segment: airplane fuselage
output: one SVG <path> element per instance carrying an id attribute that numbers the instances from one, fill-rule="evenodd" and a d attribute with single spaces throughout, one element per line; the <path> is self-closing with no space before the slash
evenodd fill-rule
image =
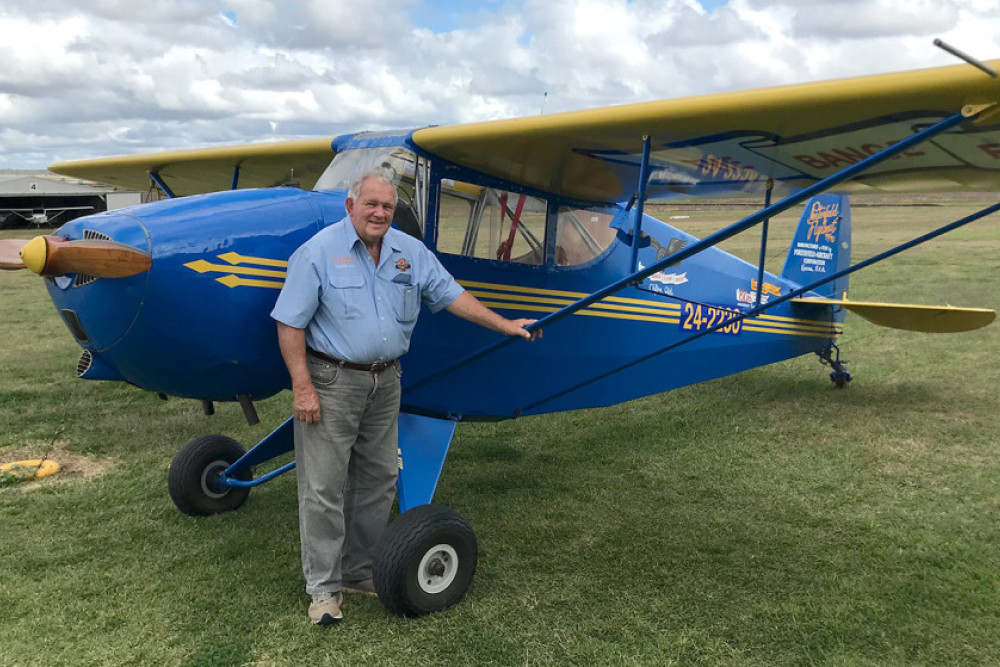
<path id="1" fill-rule="evenodd" d="M 292 188 L 230 191 L 163 201 L 76 219 L 57 232 L 66 238 L 105 237 L 148 251 L 153 257 L 151 270 L 128 278 L 90 280 L 76 274 L 46 279 L 51 298 L 87 357 L 79 372 L 83 378 L 122 380 L 156 393 L 210 401 L 234 400 L 238 394 L 261 400 L 290 386 L 278 349 L 274 322 L 268 317 L 283 280 L 288 257 L 306 238 L 344 217 L 344 191 L 307 192 Z M 785 304 L 761 317 L 743 321 L 592 383 L 588 381 L 707 328 L 750 306 L 756 298 L 757 268 L 718 249 L 709 249 L 552 325 L 538 344 L 515 343 L 426 384 L 420 381 L 497 339 L 498 335 L 446 314 L 423 313 L 404 359 L 404 410 L 427 415 L 464 419 L 489 419 L 613 404 L 825 348 L 840 330 L 827 309 L 817 308 L 811 318 Z M 533 264 L 435 250 L 443 263 L 470 292 L 508 317 L 540 317 L 631 273 L 631 213 L 619 205 L 607 213 L 618 235 L 592 259 L 566 266 L 555 255 Z M 670 247 L 681 247 L 695 238 L 646 215 L 638 257 L 640 265 L 652 265 Z M 788 290 L 788 281 L 765 273 L 762 299 Z M 432 244 L 441 235 L 427 234 Z"/>

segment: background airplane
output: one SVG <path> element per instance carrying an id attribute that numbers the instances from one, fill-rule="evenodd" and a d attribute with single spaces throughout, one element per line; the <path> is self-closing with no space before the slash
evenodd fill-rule
<path id="1" fill-rule="evenodd" d="M 42 227 L 48 225 L 53 225 L 59 221 L 64 215 L 70 212 L 83 211 L 93 211 L 95 207 L 89 206 L 74 206 L 52 209 L 48 208 L 42 209 L 7 209 L 4 216 L 0 220 L 1 227 L 8 217 L 24 221 L 35 227 Z"/>

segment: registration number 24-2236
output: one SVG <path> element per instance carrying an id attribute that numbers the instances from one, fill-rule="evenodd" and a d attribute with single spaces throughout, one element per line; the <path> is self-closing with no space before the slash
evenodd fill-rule
<path id="1" fill-rule="evenodd" d="M 700 304 L 684 303 L 680 329 L 688 331 L 702 331 L 710 329 L 731 319 L 739 314 L 738 310 L 722 307 L 707 306 Z M 716 333 L 735 335 L 740 333 L 742 328 L 743 320 L 737 320 L 729 323 L 716 330 Z"/>

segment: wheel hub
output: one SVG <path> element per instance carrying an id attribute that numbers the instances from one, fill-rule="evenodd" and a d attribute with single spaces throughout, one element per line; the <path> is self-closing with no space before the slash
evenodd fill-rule
<path id="1" fill-rule="evenodd" d="M 457 553 L 453 547 L 447 544 L 438 544 L 429 549 L 422 558 L 417 572 L 419 586 L 425 593 L 432 594 L 440 593 L 448 588 L 455 579 L 459 568 L 459 561 Z"/>
<path id="2" fill-rule="evenodd" d="M 224 497 L 229 491 L 229 487 L 221 486 L 218 481 L 229 465 L 226 461 L 218 460 L 206 465 L 201 476 L 201 483 L 202 491 L 208 496 L 216 499 Z"/>
<path id="3" fill-rule="evenodd" d="M 444 575 L 445 571 L 445 565 L 443 561 L 439 559 L 435 558 L 428 566 L 428 571 L 430 575 L 439 577 Z"/>

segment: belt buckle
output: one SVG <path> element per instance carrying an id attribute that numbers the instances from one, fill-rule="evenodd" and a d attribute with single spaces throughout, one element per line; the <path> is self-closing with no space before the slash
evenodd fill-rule
<path id="1" fill-rule="evenodd" d="M 385 370 L 389 366 L 389 362 L 377 362 L 371 365 L 371 372 L 376 374 L 380 373 Z"/>

